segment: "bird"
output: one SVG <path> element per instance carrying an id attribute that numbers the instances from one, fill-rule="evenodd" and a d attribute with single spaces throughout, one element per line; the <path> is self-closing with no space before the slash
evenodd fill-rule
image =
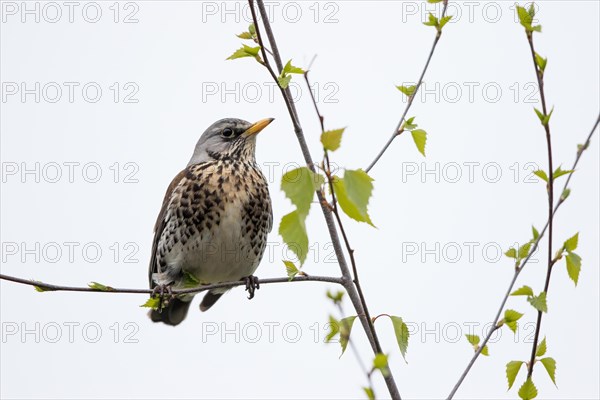
<path id="1" fill-rule="evenodd" d="M 217 121 L 208 127 L 198 140 L 191 158 L 186 167 L 176 175 L 168 187 L 155 224 L 149 269 L 150 288 L 159 293 L 162 300 L 164 290 L 189 288 L 214 283 L 245 280 L 250 299 L 258 285 L 254 274 L 263 256 L 267 243 L 267 235 L 272 230 L 273 220 L 272 207 L 267 180 L 258 165 L 255 156 L 256 136 L 275 119 L 262 119 L 255 123 L 235 118 L 226 118 Z M 149 316 L 152 321 L 176 326 L 186 318 L 194 294 L 170 296 L 166 304 L 150 311 Z M 211 308 L 229 288 L 207 290 L 200 305 L 200 310 L 204 312 Z"/>

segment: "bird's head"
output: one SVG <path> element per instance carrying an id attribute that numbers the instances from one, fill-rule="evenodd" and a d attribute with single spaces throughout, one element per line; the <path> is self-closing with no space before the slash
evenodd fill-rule
<path id="1" fill-rule="evenodd" d="M 235 160 L 254 162 L 255 158 L 255 151 L 256 135 L 272 122 L 273 118 L 262 119 L 254 123 L 251 123 L 240 119 L 230 118 L 226 118 L 213 123 L 202 135 L 198 141 L 191 159 L 187 166 L 223 158 L 231 158 Z"/>

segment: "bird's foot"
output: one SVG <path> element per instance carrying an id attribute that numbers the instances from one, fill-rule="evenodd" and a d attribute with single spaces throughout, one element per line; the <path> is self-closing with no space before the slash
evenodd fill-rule
<path id="1" fill-rule="evenodd" d="M 249 292 L 248 299 L 252 299 L 253 298 L 255 294 L 255 290 L 261 289 L 260 288 L 259 281 L 257 277 L 253 275 L 248 276 L 242 279 L 245 283 L 246 288 L 245 290 Z"/>
<path id="2" fill-rule="evenodd" d="M 168 303 L 171 298 L 174 297 L 172 291 L 172 284 L 161 284 L 156 286 L 155 286 L 152 292 L 151 298 L 158 297 L 159 301 L 158 308 L 158 313 L 162 312 L 162 310 Z"/>

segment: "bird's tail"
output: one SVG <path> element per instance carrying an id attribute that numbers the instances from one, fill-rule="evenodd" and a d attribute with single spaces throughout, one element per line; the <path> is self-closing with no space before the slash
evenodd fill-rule
<path id="1" fill-rule="evenodd" d="M 200 309 L 202 312 L 206 311 L 215 304 L 224 293 L 224 292 L 219 293 L 219 292 L 208 291 L 204 297 L 200 305 Z"/>
<path id="2" fill-rule="evenodd" d="M 162 322 L 168 325 L 176 326 L 184 320 L 191 304 L 192 297 L 190 295 L 189 299 L 184 299 L 174 298 L 170 299 L 166 307 L 159 312 L 158 310 L 151 310 L 149 314 L 150 319 L 154 322 Z"/>

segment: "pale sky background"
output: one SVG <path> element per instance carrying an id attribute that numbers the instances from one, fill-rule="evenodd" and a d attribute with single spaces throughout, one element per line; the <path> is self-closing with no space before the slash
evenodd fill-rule
<path id="1" fill-rule="evenodd" d="M 279 219 L 293 208 L 278 187 L 282 173 L 303 162 L 284 104 L 272 86 L 268 72 L 250 59 L 224 61 L 242 42 L 234 35 L 247 29 L 247 3 L 187 1 L 98 2 L 75 2 L 71 21 L 65 3 L 2 2 L 1 41 L 1 273 L 53 283 L 83 286 L 92 280 L 117 287 L 145 288 L 153 225 L 168 183 L 185 166 L 202 131 L 218 118 L 237 117 L 252 121 L 269 116 L 277 119 L 258 138 L 257 158 L 270 181 L 276 223 L 258 277 L 284 277 L 286 252 L 277 233 Z M 406 364 L 400 355 L 389 320 L 376 322 L 403 398 L 425 399 L 446 397 L 472 355 L 465 333 L 484 334 L 485 324 L 492 319 L 512 276 L 512 262 L 497 253 L 530 238 L 532 224 L 541 229 L 547 216 L 545 186 L 530 174 L 533 169 L 547 168 L 544 132 L 532 109 L 538 102 L 533 68 L 524 31 L 516 22 L 512 2 L 453 2 L 448 13 L 458 17 L 446 27 L 419 96 L 409 114 L 428 132 L 427 159 L 419 154 L 409 135 L 398 138 L 373 171 L 375 188 L 369 211 L 377 228 L 346 220 L 371 312 L 402 316 L 412 329 Z M 339 344 L 323 344 L 329 314 L 338 315 L 324 294 L 332 285 L 305 283 L 264 286 L 250 302 L 241 288 L 234 289 L 207 313 L 199 313 L 196 299 L 186 321 L 176 328 L 151 323 L 142 307 L 145 296 L 116 294 L 36 293 L 32 287 L 1 282 L 0 396 L 7 398 L 360 398 L 366 380 L 350 350 L 339 360 Z M 272 23 L 283 57 L 304 68 L 318 54 L 311 73 L 327 128 L 347 127 L 341 149 L 331 156 L 337 165 L 365 169 L 395 128 L 405 103 L 394 85 L 417 80 L 436 31 L 421 24 L 428 10 L 441 10 L 424 2 L 358 1 L 270 2 Z M 555 247 L 577 231 L 583 266 L 577 289 L 568 277 L 563 260 L 555 267 L 541 333 L 548 338 L 548 355 L 557 359 L 557 390 L 540 364 L 533 376 L 542 399 L 599 399 L 599 358 L 598 141 L 597 134 L 572 179 L 572 195 L 556 216 Z M 578 145 L 587 136 L 599 111 L 599 3 L 595 1 L 541 1 L 538 14 L 544 33 L 535 35 L 537 51 L 549 59 L 545 77 L 548 104 L 556 107 L 551 122 L 556 165 L 571 166 Z M 508 361 L 529 359 L 536 312 L 523 298 L 510 298 L 507 306 L 525 313 L 517 337 L 504 327 L 490 345 L 490 358 L 480 358 L 456 397 L 468 399 L 514 398 L 526 374 L 523 368 L 511 392 L 506 391 L 505 365 Z M 309 274 L 338 275 L 338 269 L 320 210 L 314 206 L 308 221 L 311 251 L 304 268 Z M 303 81 L 293 77 L 299 112 L 314 158 L 320 158 L 319 125 Z M 517 286 L 528 284 L 537 292 L 543 290 L 545 243 L 520 277 Z M 366 363 L 373 357 L 358 322 L 351 336 Z M 380 376 L 373 377 L 378 397 L 388 393 Z"/>

